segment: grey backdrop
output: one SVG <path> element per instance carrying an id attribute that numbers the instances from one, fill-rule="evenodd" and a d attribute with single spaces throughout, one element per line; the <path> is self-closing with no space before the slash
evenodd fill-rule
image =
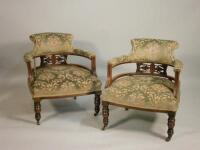
<path id="1" fill-rule="evenodd" d="M 133 148 L 142 149 L 186 149 L 190 146 L 194 149 L 199 149 L 200 145 L 199 141 L 200 135 L 199 87 L 200 45 L 200 0 L 82 0 L 7 0 L 0 0 L 0 106 L 0 144 L 2 149 L 55 149 L 57 146 L 60 149 L 81 149 L 135 149 Z M 180 107 L 177 117 L 177 121 L 175 131 L 175 135 L 170 143 L 165 143 L 163 139 L 166 134 L 166 116 L 162 114 L 134 111 L 125 112 L 121 109 L 112 106 L 112 111 L 110 123 L 110 127 L 107 131 L 103 132 L 99 129 L 102 125 L 101 120 L 101 114 L 96 118 L 92 117 L 93 109 L 93 96 L 80 97 L 77 101 L 63 99 L 55 101 L 46 101 L 42 103 L 43 108 L 42 117 L 42 125 L 38 127 L 35 123 L 32 109 L 33 105 L 26 83 L 26 67 L 23 61 L 23 54 L 31 50 L 32 44 L 29 40 L 28 36 L 33 33 L 44 32 L 48 31 L 72 33 L 74 36 L 74 46 L 91 50 L 97 54 L 97 71 L 103 83 L 106 78 L 106 64 L 109 59 L 116 56 L 129 53 L 131 49 L 130 39 L 143 37 L 168 39 L 177 40 L 181 46 L 176 52 L 176 56 L 184 62 L 184 69 L 181 75 L 182 87 L 181 86 L 182 94 Z M 80 62 L 78 58 L 73 59 Z"/>

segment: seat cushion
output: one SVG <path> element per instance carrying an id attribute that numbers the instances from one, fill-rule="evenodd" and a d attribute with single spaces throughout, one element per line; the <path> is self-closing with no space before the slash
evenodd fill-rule
<path id="1" fill-rule="evenodd" d="M 36 78 L 32 86 L 31 85 L 31 90 L 34 98 L 39 97 L 48 97 L 74 95 L 79 95 L 96 91 L 100 91 L 101 89 L 101 84 L 100 80 L 98 80 L 96 76 L 92 75 L 90 71 L 81 67 L 72 65 L 56 65 L 54 66 L 50 65 L 52 66 L 41 67 L 43 68 L 38 68 L 36 71 Z"/>
<path id="2" fill-rule="evenodd" d="M 141 108 L 151 110 L 173 111 L 176 111 L 178 106 L 179 100 L 175 98 L 172 91 L 174 88 L 174 83 L 165 78 L 160 77 L 156 76 L 146 75 L 132 75 L 130 76 L 125 76 L 118 79 L 112 83 L 112 85 L 104 90 L 101 97 L 102 101 L 105 101 L 110 102 L 116 104 L 128 106 L 136 108 Z"/>

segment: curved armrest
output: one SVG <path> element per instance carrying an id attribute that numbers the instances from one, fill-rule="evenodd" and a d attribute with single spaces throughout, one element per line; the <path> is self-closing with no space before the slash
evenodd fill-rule
<path id="1" fill-rule="evenodd" d="M 92 52 L 87 50 L 77 49 L 79 48 L 74 48 L 72 53 L 70 53 L 70 55 L 74 55 L 81 56 L 87 58 L 91 60 L 91 68 L 92 74 L 96 75 L 96 57 L 95 53 Z"/>
<path id="2" fill-rule="evenodd" d="M 182 64 L 181 60 L 175 59 L 174 64 L 173 62 L 174 70 L 175 71 L 181 72 L 181 71 L 183 68 L 183 62 Z"/>
<path id="3" fill-rule="evenodd" d="M 129 63 L 135 63 L 139 62 L 136 58 L 134 54 L 131 54 L 127 55 L 123 55 L 118 57 L 112 58 L 112 59 L 108 61 L 107 72 L 107 81 L 106 86 L 110 86 L 112 83 L 112 68 L 122 64 Z"/>
<path id="4" fill-rule="evenodd" d="M 74 48 L 72 53 L 76 55 L 85 57 L 89 59 L 92 59 L 92 57 L 95 57 L 95 53 L 92 52 L 87 50 L 84 50 L 76 48 L 75 49 Z"/>
<path id="5" fill-rule="evenodd" d="M 135 54 L 132 54 L 128 55 L 123 55 L 118 57 L 112 58 L 112 59 L 108 61 L 108 64 L 112 66 L 113 67 L 117 66 L 121 64 L 130 63 L 134 63 L 138 62 L 134 55 Z"/>
<path id="6" fill-rule="evenodd" d="M 33 62 L 34 60 L 34 58 L 32 52 L 28 52 L 24 54 L 24 61 L 27 62 Z"/>

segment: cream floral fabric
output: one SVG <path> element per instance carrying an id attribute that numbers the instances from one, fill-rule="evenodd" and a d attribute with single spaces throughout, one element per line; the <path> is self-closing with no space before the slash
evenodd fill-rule
<path id="1" fill-rule="evenodd" d="M 151 62 L 167 64 L 172 64 L 175 59 L 174 60 L 174 56 L 173 52 L 177 47 L 178 49 L 178 43 L 175 41 L 168 40 L 152 39 L 135 39 L 131 41 L 132 43 L 133 50 L 136 58 L 139 60 L 147 62 Z"/>
<path id="2" fill-rule="evenodd" d="M 47 55 L 48 54 L 61 53 L 68 52 L 73 50 L 72 47 L 72 36 L 71 34 L 59 33 L 40 33 L 38 34 L 34 34 L 30 36 L 30 39 L 34 42 L 34 46 L 32 54 L 35 56 Z"/>
<path id="3" fill-rule="evenodd" d="M 34 58 L 33 53 L 32 55 L 32 51 L 30 52 L 28 52 L 24 54 L 24 61 L 27 62 L 33 62 Z"/>
<path id="4" fill-rule="evenodd" d="M 101 97 L 102 101 L 106 101 L 111 102 L 116 104 L 120 104 L 134 107 L 148 109 L 153 109 L 167 111 L 176 111 L 179 103 L 179 98 L 177 99 L 173 96 L 174 83 L 165 78 L 160 77 L 156 76 L 144 75 L 133 75 L 131 76 L 125 76 L 120 78 L 113 82 L 113 84 L 109 87 L 104 90 Z"/>
<path id="5" fill-rule="evenodd" d="M 124 55 L 117 57 L 113 58 L 107 62 L 113 66 L 115 66 L 123 63 L 134 62 L 136 63 L 137 61 L 133 55 L 134 54 L 129 54 L 131 55 Z"/>
<path id="6" fill-rule="evenodd" d="M 108 63 L 112 65 L 113 67 L 123 63 L 144 63 L 148 61 L 140 60 L 135 54 L 135 53 L 132 54 L 119 56 L 119 57 L 112 58 Z M 183 64 L 181 60 L 175 59 L 174 61 L 169 64 L 169 65 L 173 66 L 175 71 L 181 71 L 183 68 Z"/>
<path id="7" fill-rule="evenodd" d="M 176 59 L 173 64 L 172 66 L 174 66 L 174 70 L 177 71 L 181 71 L 183 68 L 183 64 L 181 60 Z"/>
<path id="8" fill-rule="evenodd" d="M 27 62 L 32 62 L 35 57 L 54 54 L 70 54 L 83 56 L 91 59 L 94 55 L 95 57 L 95 53 L 91 52 L 91 51 L 74 48 L 72 46 L 72 40 L 73 36 L 71 34 L 61 33 L 54 33 L 48 32 L 50 33 L 40 33 L 31 35 L 30 38 L 34 43 L 34 47 L 32 51 L 31 52 L 27 52 L 24 56 L 24 61 Z"/>
<path id="9" fill-rule="evenodd" d="M 60 53 L 56 53 L 59 54 L 63 55 L 61 54 L 70 55 L 70 54 L 73 55 L 77 55 L 89 58 L 90 59 L 95 56 L 96 56 L 95 53 L 92 52 L 87 50 L 77 49 L 79 48 L 75 48 L 70 52 Z M 35 56 L 34 55 L 33 51 L 25 53 L 24 57 L 24 61 L 27 62 L 32 62 L 33 61 Z M 48 53 L 47 55 L 49 55 Z"/>
<path id="10" fill-rule="evenodd" d="M 95 56 L 95 53 L 92 52 L 87 50 L 77 49 L 79 48 L 74 48 L 72 52 L 74 54 L 86 57 L 89 58 L 93 58 L 91 57 Z"/>
<path id="11" fill-rule="evenodd" d="M 41 68 L 36 69 L 36 75 L 35 80 L 31 87 L 31 91 L 33 95 L 34 98 L 39 97 L 44 97 L 59 96 L 77 94 L 83 94 L 89 92 L 100 91 L 101 89 L 101 84 L 100 80 L 98 80 L 96 76 L 92 75 L 91 72 L 83 68 L 77 66 L 67 65 L 59 65 L 55 66 L 49 66 Z"/>

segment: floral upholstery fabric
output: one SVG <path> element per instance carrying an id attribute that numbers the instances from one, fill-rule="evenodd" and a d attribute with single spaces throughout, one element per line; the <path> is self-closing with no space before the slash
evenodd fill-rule
<path id="1" fill-rule="evenodd" d="M 109 65 L 110 63 L 113 67 L 123 63 L 145 63 L 145 61 L 138 59 L 136 55 L 135 54 L 135 53 L 132 54 L 119 56 L 119 57 L 112 58 L 109 62 Z M 171 63 L 169 65 L 173 66 L 175 71 L 181 71 L 183 67 L 183 62 L 182 64 L 181 60 L 176 59 Z"/>
<path id="2" fill-rule="evenodd" d="M 59 33 L 40 33 L 38 34 L 34 34 L 30 36 L 30 39 L 34 42 L 33 55 L 36 56 L 46 55 L 48 54 L 61 53 L 65 52 L 72 51 L 72 36 L 71 34 Z"/>
<path id="3" fill-rule="evenodd" d="M 158 63 L 169 64 L 173 63 L 174 59 L 173 51 L 177 48 L 178 48 L 178 43 L 175 41 L 168 40 L 152 39 L 135 39 L 131 41 L 132 43 L 133 50 L 136 58 L 139 60 L 147 62 L 153 62 Z"/>
<path id="4" fill-rule="evenodd" d="M 93 58 L 91 57 L 95 56 L 95 53 L 92 52 L 87 50 L 83 50 L 76 48 L 74 48 L 72 52 L 74 54 L 82 56 L 89 58 Z"/>
<path id="5" fill-rule="evenodd" d="M 174 83 L 173 83 L 167 79 L 162 77 L 146 75 L 132 75 L 130 76 L 125 76 L 118 79 L 112 83 L 112 85 L 104 90 L 101 97 L 103 102 L 104 101 L 105 101 L 117 104 L 121 104 L 127 106 L 135 107 L 136 108 L 153 109 L 165 111 L 176 111 L 179 103 L 179 98 L 175 99 L 173 92 L 174 87 Z"/>
<path id="6" fill-rule="evenodd" d="M 136 63 L 137 61 L 134 57 L 134 56 L 130 54 L 131 55 L 124 55 L 117 57 L 111 59 L 111 61 L 110 59 L 108 63 L 112 65 L 113 66 L 115 66 L 123 63 L 134 62 Z"/>
<path id="7" fill-rule="evenodd" d="M 101 89 L 101 84 L 100 80 L 98 80 L 96 76 L 92 75 L 91 72 L 81 67 L 69 65 L 50 65 L 52 66 L 41 67 L 43 68 L 38 68 L 36 71 L 36 75 L 34 83 L 31 86 L 31 91 L 34 98 L 41 97 L 61 96 L 66 95 L 84 94 L 89 92 L 100 91 Z"/>
<path id="8" fill-rule="evenodd" d="M 95 53 L 92 52 L 87 50 L 84 50 L 76 48 L 72 50 L 72 51 L 64 53 L 57 53 L 60 54 L 66 54 L 71 55 L 69 54 L 76 55 L 77 55 L 89 58 L 90 59 L 95 56 L 96 56 Z M 34 56 L 35 57 L 33 52 L 32 51 L 30 52 L 25 53 L 24 57 L 24 61 L 27 62 L 32 62 L 34 60 Z"/>

